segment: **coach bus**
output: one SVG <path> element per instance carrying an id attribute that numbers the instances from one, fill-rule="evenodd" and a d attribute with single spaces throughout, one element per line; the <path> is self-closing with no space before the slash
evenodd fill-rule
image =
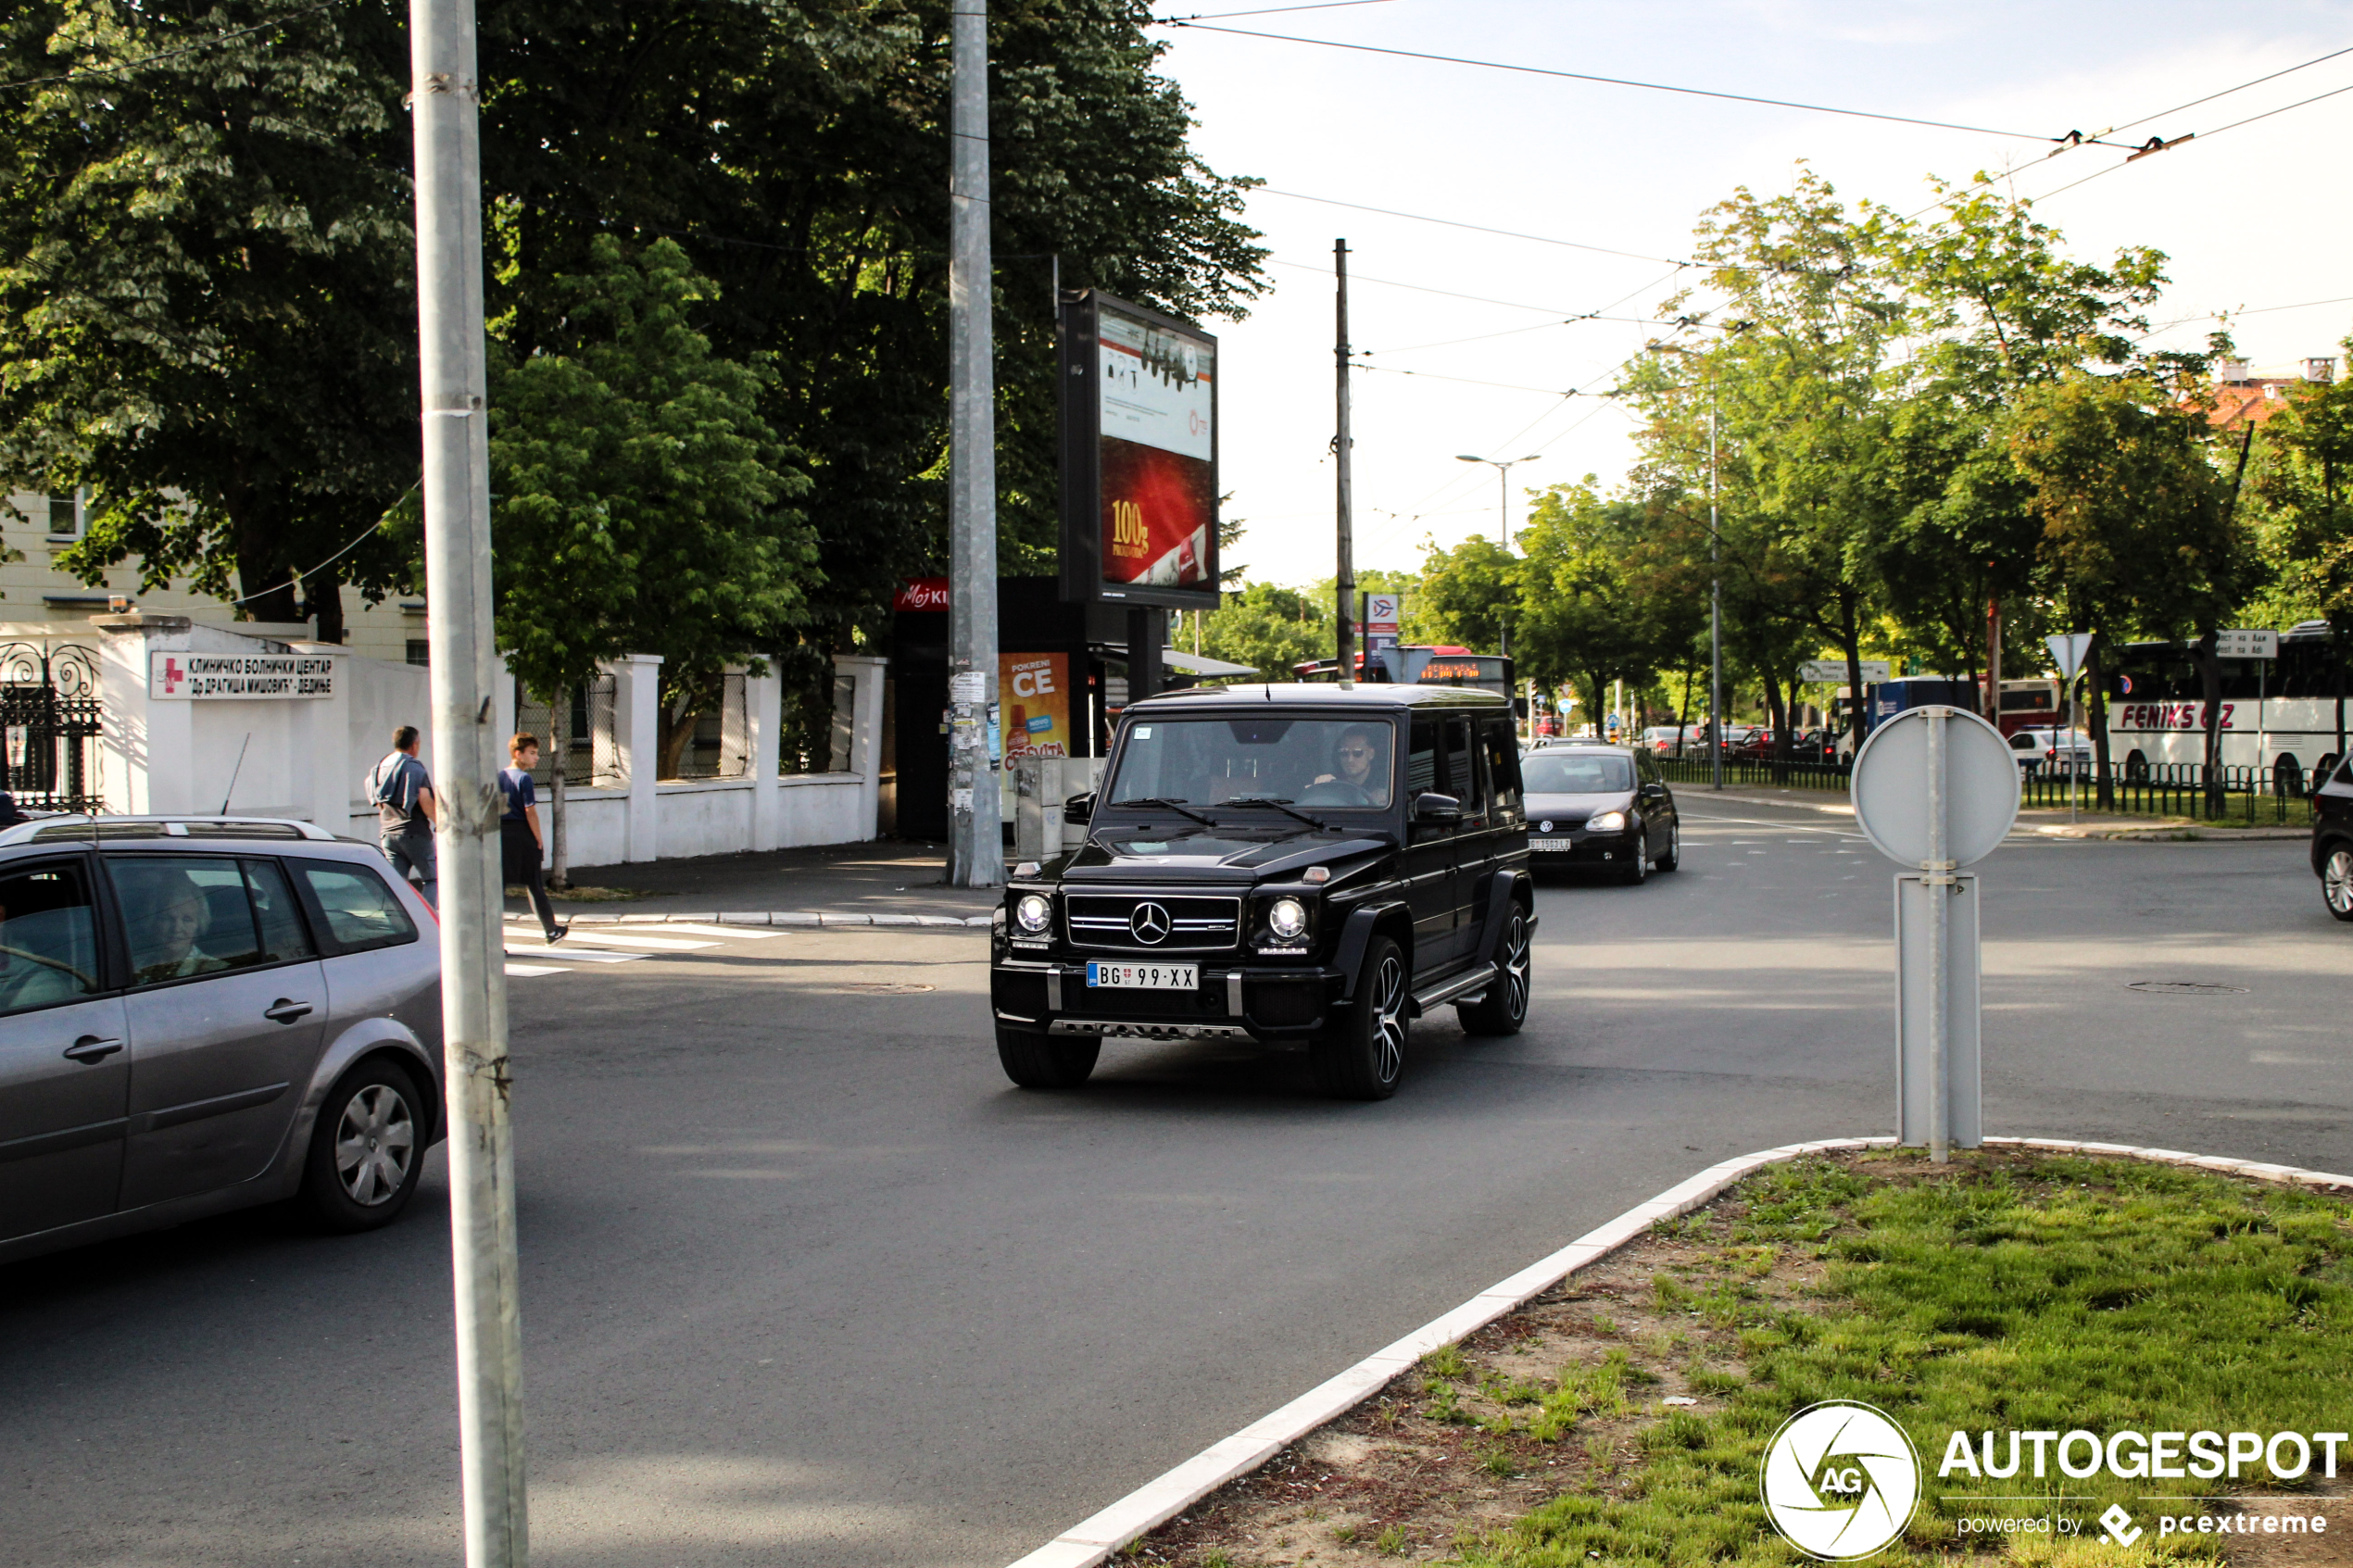
<path id="1" fill-rule="evenodd" d="M 2283 794 L 2302 794 L 2302 784 L 2343 755 L 2341 696 L 2346 676 L 2325 622 L 2309 621 L 2280 635 L 2276 660 L 2221 659 L 2220 757 L 2225 767 L 2269 769 Z M 2203 681 L 2186 644 L 2145 641 L 2104 650 L 2110 759 L 2128 779 L 2146 777 L 2155 765 L 2203 763 L 2206 707 Z"/>

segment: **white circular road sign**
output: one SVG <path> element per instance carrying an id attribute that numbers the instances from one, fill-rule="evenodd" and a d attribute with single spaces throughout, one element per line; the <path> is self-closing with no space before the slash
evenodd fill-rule
<path id="1" fill-rule="evenodd" d="M 1892 860 L 1918 869 L 1931 858 L 1931 800 L 1942 800 L 1944 857 L 1958 868 L 1981 859 L 1999 845 L 2014 824 L 2021 796 L 2020 770 L 2009 746 L 1994 726 L 1975 713 L 1954 708 L 1908 709 L 1876 726 L 1856 757 L 1850 790 L 1857 822 L 1871 843 Z M 1942 715 L 1943 781 L 1941 789 L 1931 788 L 1931 713 Z"/>

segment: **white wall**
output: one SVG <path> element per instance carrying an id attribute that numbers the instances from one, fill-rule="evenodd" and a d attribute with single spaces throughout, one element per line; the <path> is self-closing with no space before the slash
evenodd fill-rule
<path id="1" fill-rule="evenodd" d="M 415 723 L 424 737 L 421 756 L 432 771 L 428 672 L 423 667 L 361 658 L 333 645 L 280 642 L 193 624 L 184 618 L 133 615 L 92 622 L 100 643 L 101 785 L 109 812 L 214 814 L 234 771 L 231 813 L 315 821 L 356 838 L 374 839 L 377 815 L 364 801 L 363 777 L 388 750 L 394 727 Z M 779 777 L 779 695 L 774 674 L 750 683 L 746 705 L 751 765 L 742 778 L 676 782 L 652 780 L 659 659 L 636 655 L 614 666 L 620 690 L 614 728 L 627 778 L 621 787 L 568 789 L 567 827 L 571 862 L 585 867 L 771 848 L 858 842 L 875 836 L 883 660 L 845 656 L 837 664 L 853 681 L 851 771 Z M 283 651 L 325 657 L 335 662 L 333 696 L 266 701 L 200 701 L 149 697 L 149 655 L 157 652 L 249 653 Z"/>

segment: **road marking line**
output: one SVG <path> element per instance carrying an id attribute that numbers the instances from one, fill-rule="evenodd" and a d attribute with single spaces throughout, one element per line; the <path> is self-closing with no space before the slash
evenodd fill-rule
<path id="1" fill-rule="evenodd" d="M 597 951 L 567 946 L 566 950 L 560 955 L 566 961 L 608 964 L 643 960 L 654 955 L 635 952 L 623 953 Z M 543 946 L 508 947 L 505 951 L 511 957 L 535 958 L 556 956 L 551 948 Z"/>
<path id="2" fill-rule="evenodd" d="M 634 933 L 626 934 L 589 931 L 573 928 L 563 940 L 569 943 L 593 943 L 606 946 L 668 950 L 689 950 L 709 948 L 718 946 L 716 942 L 639 935 Z M 509 933 L 509 940 L 534 940 L 533 934 L 527 931 Z"/>
<path id="3" fill-rule="evenodd" d="M 508 976 L 530 976 L 573 972 L 569 970 L 557 966 L 519 963 L 509 961 L 503 966 Z"/>
<path id="4" fill-rule="evenodd" d="M 661 924 L 659 930 L 664 933 L 683 933 L 694 935 L 716 936 L 735 940 L 766 940 L 786 934 L 778 931 L 748 929 L 743 927 L 673 922 Z"/>

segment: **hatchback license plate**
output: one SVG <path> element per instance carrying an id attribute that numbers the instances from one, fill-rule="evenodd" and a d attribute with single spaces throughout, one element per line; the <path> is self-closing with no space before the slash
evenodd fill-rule
<path id="1" fill-rule="evenodd" d="M 1554 836 L 1551 837 L 1530 837 L 1529 841 L 1529 849 L 1539 851 L 1567 851 L 1572 849 L 1575 842 L 1572 838 Z"/>
<path id="2" fill-rule="evenodd" d="M 1091 988 L 1197 989 L 1199 985 L 1199 965 L 1132 964 L 1090 961 L 1087 964 L 1086 984 Z"/>

